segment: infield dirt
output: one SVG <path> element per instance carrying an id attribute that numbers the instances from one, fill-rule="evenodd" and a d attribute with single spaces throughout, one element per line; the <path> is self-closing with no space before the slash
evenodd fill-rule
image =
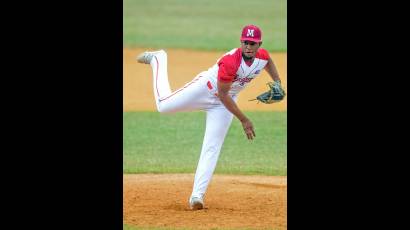
<path id="1" fill-rule="evenodd" d="M 205 210 L 191 211 L 188 205 L 188 199 L 191 192 L 194 174 L 129 174 L 123 176 L 124 196 L 123 202 L 124 212 L 124 223 L 135 226 L 146 227 L 184 228 L 195 229 L 213 229 L 217 228 L 230 229 L 238 228 L 257 229 L 287 229 L 287 177 L 263 176 L 248 176 L 214 175 L 205 198 Z"/>

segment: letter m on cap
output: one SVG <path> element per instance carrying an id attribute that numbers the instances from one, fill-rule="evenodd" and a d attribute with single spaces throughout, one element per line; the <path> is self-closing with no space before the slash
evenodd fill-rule
<path id="1" fill-rule="evenodd" d="M 249 36 L 254 37 L 254 29 L 248 29 L 247 34 L 246 36 L 249 37 Z"/>

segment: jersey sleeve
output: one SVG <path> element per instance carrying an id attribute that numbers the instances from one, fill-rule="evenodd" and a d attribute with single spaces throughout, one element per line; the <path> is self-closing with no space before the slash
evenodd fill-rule
<path id="1" fill-rule="evenodd" d="M 223 62 L 219 64 L 218 76 L 218 80 L 222 82 L 232 82 L 234 79 L 235 74 L 236 76 L 236 72 L 234 73 L 230 67 L 229 64 L 227 65 Z"/>
<path id="2" fill-rule="evenodd" d="M 222 82 L 228 83 L 229 82 L 233 82 L 234 79 L 236 75 L 237 70 L 239 66 L 234 57 L 230 55 L 228 55 L 224 57 L 218 62 L 218 66 L 219 66 L 217 79 Z"/>
<path id="3" fill-rule="evenodd" d="M 256 57 L 257 58 L 264 60 L 269 60 L 269 56 L 270 57 L 268 52 L 266 52 L 268 51 L 262 48 L 258 49 L 258 51 Z"/>

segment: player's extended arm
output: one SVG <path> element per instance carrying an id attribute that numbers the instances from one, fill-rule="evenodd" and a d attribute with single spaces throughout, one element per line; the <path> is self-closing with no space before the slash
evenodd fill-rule
<path id="1" fill-rule="evenodd" d="M 218 96 L 225 107 L 241 121 L 244 131 L 246 134 L 248 139 L 251 140 L 255 137 L 256 137 L 253 126 L 252 122 L 244 115 L 235 102 L 230 96 L 228 93 L 231 87 L 232 83 L 226 83 L 219 81 L 217 82 L 218 90 Z"/>
<path id="2" fill-rule="evenodd" d="M 265 69 L 272 79 L 274 81 L 280 81 L 280 78 L 278 72 L 274 63 L 270 57 L 269 58 L 267 65 L 266 63 Z"/>

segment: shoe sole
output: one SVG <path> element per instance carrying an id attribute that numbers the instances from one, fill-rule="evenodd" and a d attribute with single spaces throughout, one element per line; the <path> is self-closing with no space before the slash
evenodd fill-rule
<path id="1" fill-rule="evenodd" d="M 199 210 L 203 209 L 203 204 L 202 204 L 198 202 L 199 203 L 192 204 L 194 205 L 190 208 L 193 210 Z"/>
<path id="2" fill-rule="evenodd" d="M 146 53 L 150 53 L 153 54 L 154 57 L 156 54 L 162 53 L 162 52 L 166 54 L 167 53 L 163 50 L 158 50 L 160 51 L 146 51 L 142 53 L 139 56 L 138 54 L 137 61 L 139 63 L 146 64 L 150 64 L 144 61 L 146 60 L 142 57 L 144 57 Z"/>
<path id="3" fill-rule="evenodd" d="M 145 64 L 149 64 L 147 63 L 146 63 L 144 58 L 143 58 L 145 55 L 145 53 L 140 54 L 137 58 L 137 62 L 140 63 Z"/>

